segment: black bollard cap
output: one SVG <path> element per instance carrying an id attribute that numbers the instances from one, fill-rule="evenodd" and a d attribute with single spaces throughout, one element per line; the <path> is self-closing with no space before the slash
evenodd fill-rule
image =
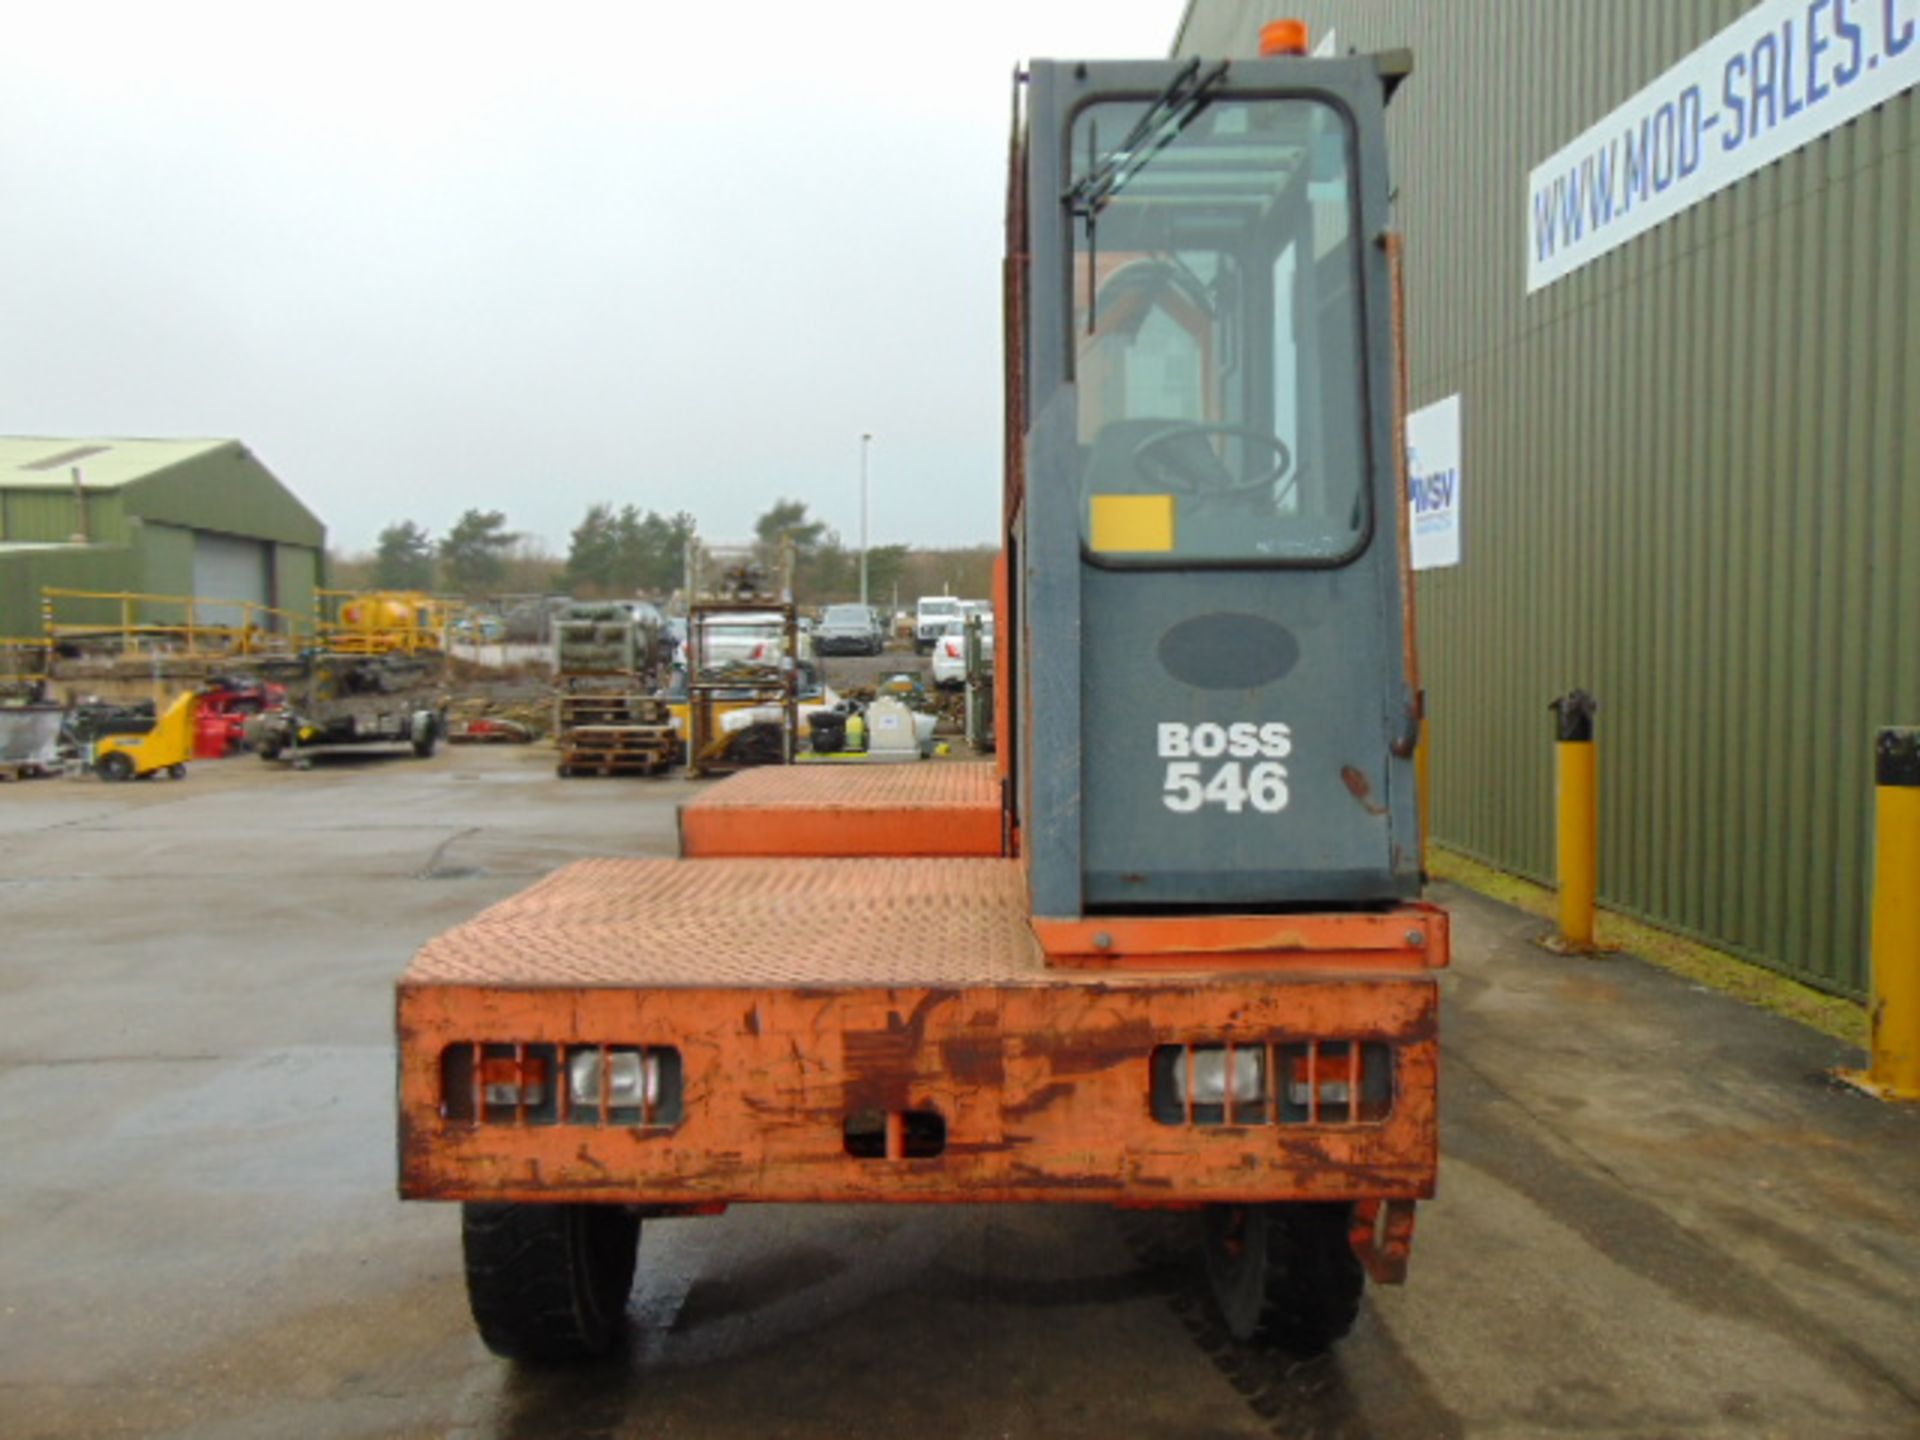
<path id="1" fill-rule="evenodd" d="M 1876 744 L 1876 785 L 1883 787 L 1920 788 L 1920 729 L 1887 728 L 1880 732 Z"/>
<path id="2" fill-rule="evenodd" d="M 1594 738 L 1594 717 L 1598 708 L 1598 700 L 1583 690 L 1576 690 L 1551 702 L 1549 708 L 1556 713 L 1556 740 L 1563 743 L 1591 742 Z"/>

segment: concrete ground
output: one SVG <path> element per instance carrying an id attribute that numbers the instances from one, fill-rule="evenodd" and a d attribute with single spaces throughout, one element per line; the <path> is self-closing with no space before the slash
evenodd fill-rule
<path id="1" fill-rule="evenodd" d="M 1455 892 L 1457 963 L 1446 984 L 1442 1196 L 1422 1210 L 1410 1285 L 1371 1293 L 1356 1334 L 1330 1359 L 1305 1364 L 1235 1348 L 1212 1324 L 1194 1285 L 1190 1222 L 1083 1209 L 767 1209 L 648 1224 L 628 1355 L 595 1371 L 519 1371 L 484 1352 L 465 1315 L 454 1209 L 394 1199 L 390 983 L 418 943 L 578 854 L 669 854 L 681 782 L 557 781 L 545 749 L 476 750 L 285 771 L 247 759 L 195 766 L 187 781 L 109 787 L 87 779 L 0 786 L 0 1437 L 697 1436 L 1651 1436 L 1914 1437 L 1920 1429 L 1920 1114 L 1885 1109 L 1826 1083 L 1841 1046 L 1626 959 L 1569 962 L 1530 944 L 1537 921 Z"/>

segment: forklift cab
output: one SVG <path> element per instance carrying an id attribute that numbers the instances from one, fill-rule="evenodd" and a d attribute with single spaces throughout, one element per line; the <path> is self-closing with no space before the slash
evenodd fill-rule
<path id="1" fill-rule="evenodd" d="M 1011 527 L 1024 655 L 1016 657 L 1023 733 L 1016 785 L 1038 916 L 1373 907 L 1419 892 L 1412 758 L 1418 717 L 1408 655 L 1396 459 L 1384 111 L 1391 68 L 1370 58 L 1033 65 L 1023 178 L 1025 365 L 1017 405 L 1025 475 Z"/>

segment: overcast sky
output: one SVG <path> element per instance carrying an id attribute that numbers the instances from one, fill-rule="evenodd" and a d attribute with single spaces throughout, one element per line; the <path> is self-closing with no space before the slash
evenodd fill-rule
<path id="1" fill-rule="evenodd" d="M 596 499 L 693 512 L 714 539 L 738 537 L 776 496 L 802 497 L 855 543 L 860 432 L 872 431 L 872 544 L 988 542 L 997 522 L 1000 333 L 998 271 L 1010 73 L 1016 59 L 1166 54 L 1182 0 L 963 0 L 656 4 L 175 4 L 9 6 L 0 94 L 0 434 L 241 437 L 329 526 L 334 547 L 355 552 L 402 516 L 441 532 L 464 507 L 495 508 L 563 553 L 567 533 Z"/>

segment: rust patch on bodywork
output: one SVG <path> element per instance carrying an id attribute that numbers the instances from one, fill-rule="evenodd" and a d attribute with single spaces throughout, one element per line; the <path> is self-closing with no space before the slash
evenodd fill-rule
<path id="1" fill-rule="evenodd" d="M 1416 1198 L 1431 1194 L 1436 1156 L 1437 989 L 1431 971 L 1294 976 L 1269 972 L 1161 975 L 1063 970 L 1051 982 L 953 988 L 845 987 L 828 990 L 575 986 L 507 990 L 481 985 L 404 983 L 400 991 L 401 1192 L 415 1198 L 533 1202 L 558 1197 L 641 1205 L 829 1201 L 1007 1202 L 1076 1199 L 1112 1203 L 1171 1196 L 1183 1203 Z M 1156 1120 L 1150 1101 L 1154 1050 L 1161 1045 L 1278 1045 L 1302 1036 L 1386 1042 L 1394 1053 L 1394 1109 L 1382 1122 L 1338 1128 L 1244 1123 L 1209 1127 Z M 670 1129 L 591 1123 L 480 1122 L 443 1113 L 440 1054 L 453 1043 L 670 1045 L 681 1054 L 684 1111 Z M 849 1155 L 842 1132 L 851 1111 L 934 1111 L 945 1125 L 946 1149 L 938 1156 L 885 1161 Z"/>
<path id="2" fill-rule="evenodd" d="M 1072 1082 L 1060 1081 L 1044 1086 L 1016 1104 L 1010 1104 L 1002 1107 L 1002 1115 L 1008 1119 L 1025 1119 L 1072 1095 L 1077 1088 Z"/>
<path id="3" fill-rule="evenodd" d="M 1448 964 L 1449 922 L 1444 910 L 1422 902 L 1408 902 L 1383 912 L 1288 915 L 1101 917 L 1097 920 L 1033 918 L 1029 923 L 1050 967 L 1119 972 L 1241 973 L 1258 970 L 1279 975 L 1324 974 L 1416 974 Z"/>
<path id="4" fill-rule="evenodd" d="M 1341 769 L 1341 778 L 1347 790 L 1369 815 L 1383 816 L 1388 813 L 1387 807 L 1372 798 L 1371 786 L 1365 774 L 1355 766 L 1349 765 Z"/>

